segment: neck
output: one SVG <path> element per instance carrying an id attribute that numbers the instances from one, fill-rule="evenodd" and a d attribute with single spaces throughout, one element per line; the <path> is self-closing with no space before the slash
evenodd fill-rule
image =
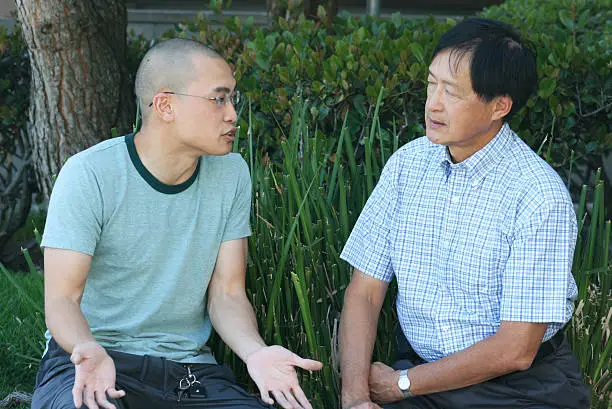
<path id="1" fill-rule="evenodd" d="M 168 185 L 178 185 L 188 180 L 193 174 L 197 166 L 199 156 L 187 152 L 171 137 L 169 132 L 166 133 L 152 128 L 144 126 L 134 137 L 134 142 L 139 158 L 147 170 L 161 182 Z"/>
<path id="2" fill-rule="evenodd" d="M 463 144 L 457 145 L 447 146 L 447 148 L 453 163 L 459 163 L 464 161 L 486 146 L 499 132 L 503 125 L 502 121 L 491 123 L 491 126 L 479 135 Z"/>

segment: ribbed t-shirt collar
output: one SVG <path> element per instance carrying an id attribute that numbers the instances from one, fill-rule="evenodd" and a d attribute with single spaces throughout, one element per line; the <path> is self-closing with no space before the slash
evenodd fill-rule
<path id="1" fill-rule="evenodd" d="M 151 187 L 161 193 L 168 194 L 176 194 L 185 190 L 191 186 L 197 178 L 200 169 L 201 159 L 199 157 L 196 169 L 189 179 L 182 183 L 175 185 L 169 185 L 160 181 L 152 174 L 148 171 L 140 159 L 138 155 L 134 141 L 134 137 L 135 133 L 131 133 L 125 137 L 127 148 L 131 161 L 139 174 Z"/>

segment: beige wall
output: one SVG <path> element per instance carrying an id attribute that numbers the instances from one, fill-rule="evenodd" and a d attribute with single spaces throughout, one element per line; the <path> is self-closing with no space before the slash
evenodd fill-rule
<path id="1" fill-rule="evenodd" d="M 4 19 L 13 18 L 15 17 L 15 0 L 0 0 L 0 19 Z"/>

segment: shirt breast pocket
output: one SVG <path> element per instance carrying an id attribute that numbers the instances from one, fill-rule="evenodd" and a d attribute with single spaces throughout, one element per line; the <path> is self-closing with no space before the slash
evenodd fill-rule
<path id="1" fill-rule="evenodd" d="M 452 247 L 452 252 L 449 256 L 449 261 L 444 267 L 445 272 L 444 283 L 452 297 L 455 308 L 463 312 L 466 319 L 478 322 L 499 320 L 499 302 L 501 295 L 502 263 L 503 255 L 506 251 L 502 235 L 496 232 L 490 232 L 486 234 L 476 234 L 463 240 L 456 240 Z"/>

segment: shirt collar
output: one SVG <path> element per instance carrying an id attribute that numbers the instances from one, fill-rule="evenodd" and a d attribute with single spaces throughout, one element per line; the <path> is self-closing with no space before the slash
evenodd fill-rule
<path id="1" fill-rule="evenodd" d="M 501 129 L 489 143 L 464 161 L 457 164 L 453 163 L 450 154 L 446 146 L 440 146 L 439 155 L 441 166 L 448 172 L 449 168 L 455 168 L 462 167 L 466 169 L 466 173 L 472 182 L 472 186 L 475 187 L 483 180 L 487 172 L 495 166 L 504 155 L 508 146 L 513 138 L 513 133 L 506 122 Z"/>

